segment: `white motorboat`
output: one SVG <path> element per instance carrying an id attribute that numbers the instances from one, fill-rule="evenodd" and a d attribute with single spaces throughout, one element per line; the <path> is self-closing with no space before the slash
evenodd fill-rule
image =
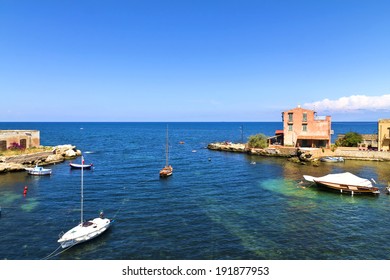
<path id="1" fill-rule="evenodd" d="M 47 169 L 37 165 L 33 168 L 25 168 L 25 170 L 29 173 L 27 174 L 40 176 L 47 175 L 51 175 L 52 171 L 51 169 Z"/>
<path id="2" fill-rule="evenodd" d="M 342 193 L 344 192 L 353 194 L 356 193 L 362 193 L 379 194 L 380 192 L 378 188 L 373 186 L 369 179 L 362 178 L 355 175 L 349 172 L 343 172 L 345 173 L 330 174 L 320 177 L 315 177 L 307 175 L 303 175 L 304 179 L 310 182 L 314 182 L 317 186 L 335 190 L 339 191 Z"/>
<path id="3" fill-rule="evenodd" d="M 342 157 L 334 157 L 328 156 L 326 157 L 322 157 L 320 160 L 320 161 L 325 162 L 344 162 L 344 158 Z"/>

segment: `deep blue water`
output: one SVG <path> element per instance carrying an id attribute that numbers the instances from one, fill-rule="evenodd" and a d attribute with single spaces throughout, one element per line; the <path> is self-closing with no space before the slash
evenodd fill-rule
<path id="1" fill-rule="evenodd" d="M 95 170 L 84 172 L 84 209 L 86 218 L 96 216 L 102 208 L 108 218 L 115 218 L 115 224 L 105 233 L 95 240 L 73 247 L 53 259 L 238 259 L 390 259 L 390 247 L 388 239 L 390 231 L 390 219 L 388 213 L 390 197 L 383 193 L 377 197 L 342 195 L 299 185 L 303 174 L 318 176 L 333 172 L 349 171 L 359 176 L 375 179 L 383 190 L 390 176 L 390 163 L 355 161 L 347 161 L 341 164 L 324 164 L 319 167 L 297 165 L 282 158 L 271 158 L 212 151 L 205 148 L 208 143 L 218 141 L 240 141 L 242 125 L 244 138 L 260 132 L 272 136 L 276 129 L 281 129 L 282 123 L 169 123 L 170 161 L 174 168 L 173 176 L 162 181 L 157 174 L 165 163 L 165 143 L 166 123 L 0 123 L 0 129 L 37 129 L 41 131 L 41 145 L 73 144 L 83 151 L 87 162 L 94 162 Z M 53 173 L 50 177 L 32 177 L 22 172 L 0 175 L 0 205 L 2 212 L 0 219 L 0 259 L 42 259 L 58 248 L 58 235 L 77 224 L 80 216 L 80 171 L 71 171 L 66 162 L 51 166 Z M 363 133 L 376 133 L 377 123 L 332 123 L 336 134 L 352 131 Z M 25 184 L 29 187 L 27 197 L 22 195 Z"/>

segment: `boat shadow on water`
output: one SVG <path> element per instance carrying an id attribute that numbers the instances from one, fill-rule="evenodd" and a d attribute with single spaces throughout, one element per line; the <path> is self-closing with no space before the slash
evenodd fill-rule
<path id="1" fill-rule="evenodd" d="M 338 195 L 343 198 L 347 198 L 362 197 L 366 199 L 378 199 L 380 194 L 385 194 L 385 191 L 379 191 L 381 192 L 377 194 L 367 193 L 359 193 L 359 192 L 352 194 L 349 192 L 340 192 L 339 190 L 331 189 L 325 186 L 319 185 L 314 184 L 316 183 L 305 183 L 306 187 L 319 194 L 323 194 L 323 195 L 327 194 L 333 196 Z"/>

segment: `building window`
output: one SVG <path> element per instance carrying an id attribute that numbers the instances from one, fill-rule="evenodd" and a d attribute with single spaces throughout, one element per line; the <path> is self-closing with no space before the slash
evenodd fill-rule
<path id="1" fill-rule="evenodd" d="M 302 120 L 303 122 L 307 122 L 307 113 L 303 113 L 303 119 Z"/>
<path id="2" fill-rule="evenodd" d="M 25 139 L 20 139 L 20 145 L 24 150 L 27 146 L 27 140 Z"/>
<path id="3" fill-rule="evenodd" d="M 303 124 L 302 127 L 302 131 L 307 131 L 307 124 Z"/>
<path id="4" fill-rule="evenodd" d="M 7 142 L 4 140 L 0 140 L 0 151 L 8 149 L 7 148 Z"/>
<path id="5" fill-rule="evenodd" d="M 288 113 L 288 122 L 293 122 L 293 113 Z"/>
<path id="6" fill-rule="evenodd" d="M 293 126 L 294 125 L 290 124 L 288 126 L 288 131 L 293 131 Z"/>

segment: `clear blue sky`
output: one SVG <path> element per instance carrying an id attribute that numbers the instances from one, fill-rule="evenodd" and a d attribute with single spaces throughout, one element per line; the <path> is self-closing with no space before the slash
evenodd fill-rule
<path id="1" fill-rule="evenodd" d="M 0 121 L 281 121 L 281 111 L 301 105 L 317 111 L 319 115 L 331 115 L 333 121 L 356 120 L 375 121 L 379 118 L 390 118 L 390 1 L 328 0 L 320 1 L 236 0 L 157 1 L 149 0 L 104 1 L 65 0 L 29 1 L 0 0 Z"/>

